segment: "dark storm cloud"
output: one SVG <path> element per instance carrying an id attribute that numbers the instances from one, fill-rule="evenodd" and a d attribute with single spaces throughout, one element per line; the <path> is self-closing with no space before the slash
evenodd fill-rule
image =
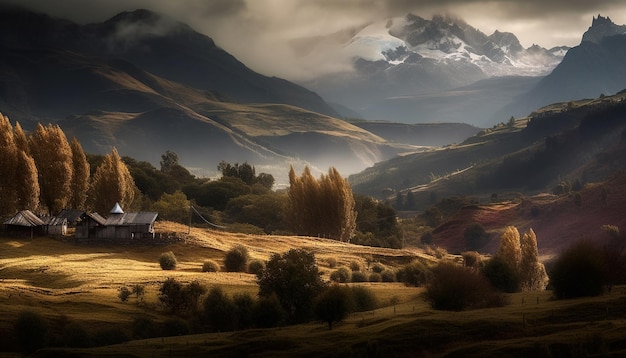
<path id="1" fill-rule="evenodd" d="M 0 0 L 0 2 L 19 4 L 58 17 L 68 18 L 79 23 L 103 21 L 120 12 L 143 8 L 163 13 L 176 20 L 186 22 L 197 30 L 213 38 L 217 44 L 232 53 L 250 67 L 265 74 L 297 79 L 313 78 L 319 74 L 345 70 L 352 60 L 339 50 L 351 33 L 369 23 L 411 13 L 427 18 L 435 14 L 448 13 L 464 19 L 467 23 L 488 34 L 496 30 L 515 33 L 526 48 L 534 43 L 547 47 L 578 44 L 583 33 L 590 26 L 593 15 L 609 16 L 618 24 L 626 23 L 626 2 L 622 0 L 376 0 L 90 0 Z"/>

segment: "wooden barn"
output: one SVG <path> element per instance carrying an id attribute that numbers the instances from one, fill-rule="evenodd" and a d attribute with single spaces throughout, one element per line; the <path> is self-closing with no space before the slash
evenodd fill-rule
<path id="1" fill-rule="evenodd" d="M 16 215 L 4 222 L 5 230 L 8 236 L 28 237 L 32 238 L 35 236 L 46 235 L 45 222 L 29 210 L 22 210 L 16 214 Z"/>
<path id="2" fill-rule="evenodd" d="M 81 221 L 81 217 L 85 214 L 85 211 L 76 209 L 62 209 L 60 213 L 56 216 L 59 218 L 65 218 L 69 227 L 75 227 Z"/>
<path id="3" fill-rule="evenodd" d="M 44 223 L 44 228 L 45 234 L 53 236 L 62 236 L 67 234 L 68 225 L 68 221 L 65 217 L 51 216 L 46 217 L 42 217 L 41 219 Z"/>
<path id="4" fill-rule="evenodd" d="M 125 213 L 117 203 L 110 213 L 109 217 L 105 219 L 97 213 L 91 214 L 84 214 L 76 228 L 75 237 L 80 238 L 113 239 L 125 240 L 145 238 L 154 238 L 154 224 L 158 215 L 156 212 L 135 212 Z"/>
<path id="5" fill-rule="evenodd" d="M 88 213 L 84 212 L 81 216 L 76 225 L 75 236 L 76 238 L 81 239 L 98 238 L 99 231 L 103 229 L 105 225 L 106 219 L 97 213 Z"/>

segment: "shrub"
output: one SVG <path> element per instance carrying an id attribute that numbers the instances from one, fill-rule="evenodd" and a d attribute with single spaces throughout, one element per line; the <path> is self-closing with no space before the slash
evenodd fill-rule
<path id="1" fill-rule="evenodd" d="M 182 284 L 173 278 L 168 278 L 160 287 L 158 296 L 159 300 L 164 307 L 168 310 L 173 313 L 177 313 L 183 308 L 184 304 L 184 297 L 183 288 Z"/>
<path id="2" fill-rule="evenodd" d="M 83 348 L 91 346 L 91 340 L 88 332 L 80 323 L 76 322 L 70 322 L 64 327 L 63 332 L 63 342 L 66 347 L 72 347 Z"/>
<path id="3" fill-rule="evenodd" d="M 337 264 L 337 259 L 334 257 L 330 257 L 326 259 L 326 263 L 327 262 L 329 268 L 335 268 Z"/>
<path id="4" fill-rule="evenodd" d="M 48 333 L 47 324 L 43 317 L 37 313 L 30 311 L 23 311 L 18 314 L 17 320 L 14 327 L 16 336 L 22 351 L 30 353 L 46 346 Z"/>
<path id="5" fill-rule="evenodd" d="M 463 267 L 448 263 L 443 263 L 433 269 L 433 276 L 426 287 L 424 295 L 426 300 L 433 309 L 441 310 L 458 311 L 469 309 L 503 306 L 505 302 L 504 297 L 494 290 L 486 278 L 479 273 L 466 267 Z"/>
<path id="6" fill-rule="evenodd" d="M 359 271 L 361 270 L 361 266 L 359 262 L 355 261 L 351 261 L 349 266 L 352 271 L 354 272 Z"/>
<path id="7" fill-rule="evenodd" d="M 247 248 L 242 245 L 236 245 L 227 252 L 224 260 L 224 264 L 226 271 L 231 272 L 246 272 L 249 256 Z"/>
<path id="8" fill-rule="evenodd" d="M 200 301 L 200 297 L 206 292 L 206 288 L 200 284 L 196 279 L 187 285 L 183 287 L 182 297 L 183 303 L 184 308 L 193 312 L 197 310 Z"/>
<path id="9" fill-rule="evenodd" d="M 159 258 L 159 262 L 160 266 L 163 270 L 172 270 L 176 269 L 177 264 L 177 260 L 176 257 L 172 251 L 162 253 Z"/>
<path id="10" fill-rule="evenodd" d="M 352 303 L 350 295 L 347 288 L 335 284 L 325 289 L 321 294 L 317 296 L 313 303 L 315 315 L 321 320 L 328 323 L 329 330 L 332 330 L 332 324 L 335 322 L 339 322 L 344 319 L 351 309 Z"/>
<path id="11" fill-rule="evenodd" d="M 123 302 L 127 302 L 131 294 L 132 294 L 130 289 L 128 287 L 124 286 L 122 287 L 120 287 L 118 296 L 122 303 Z"/>
<path id="12" fill-rule="evenodd" d="M 395 282 L 395 280 L 396 276 L 394 272 L 390 270 L 383 270 L 385 271 L 381 272 L 381 276 L 382 282 Z"/>
<path id="13" fill-rule="evenodd" d="M 365 282 L 367 281 L 367 277 L 366 274 L 360 271 L 353 271 L 351 277 L 351 282 Z"/>
<path id="14" fill-rule="evenodd" d="M 143 299 L 145 295 L 145 285 L 139 284 L 135 284 L 134 286 L 133 284 L 131 291 L 136 297 L 137 301 L 143 301 Z"/>
<path id="15" fill-rule="evenodd" d="M 464 252 L 461 254 L 463 258 L 464 264 L 467 268 L 468 267 L 476 269 L 480 267 L 482 259 L 479 253 L 475 251 L 467 251 L 469 252 Z"/>
<path id="16" fill-rule="evenodd" d="M 352 274 L 352 273 L 348 268 L 344 267 L 341 267 L 331 273 L 330 276 L 330 280 L 334 282 L 343 283 L 345 283 L 350 282 Z"/>
<path id="17" fill-rule="evenodd" d="M 360 312 L 373 310 L 378 307 L 378 301 L 375 295 L 371 289 L 361 286 L 352 286 L 350 289 L 355 312 Z"/>
<path id="18" fill-rule="evenodd" d="M 253 316 L 255 301 L 252 296 L 248 293 L 241 294 L 234 294 L 233 301 L 235 309 L 235 329 L 239 330 L 246 329 L 251 327 L 253 323 Z"/>
<path id="19" fill-rule="evenodd" d="M 132 326 L 132 334 L 134 339 L 141 339 L 152 338 L 157 336 L 156 323 L 151 318 L 143 316 L 138 316 L 133 319 Z"/>
<path id="20" fill-rule="evenodd" d="M 374 272 L 370 274 L 368 278 L 369 282 L 380 282 L 382 281 L 382 277 L 380 273 L 378 273 Z"/>
<path id="21" fill-rule="evenodd" d="M 279 299 L 276 294 L 272 294 L 272 295 L 261 297 L 257 300 L 253 308 L 253 322 L 256 327 L 267 328 L 276 327 L 282 323 L 287 315 L 282 307 Z"/>
<path id="22" fill-rule="evenodd" d="M 235 317 L 235 312 L 236 308 L 235 305 L 229 296 L 227 296 L 219 286 L 215 286 L 210 289 L 208 294 L 203 303 L 203 317 L 205 322 L 210 326 L 213 331 L 226 331 L 234 329 Z"/>
<path id="23" fill-rule="evenodd" d="M 425 264 L 418 260 L 416 260 L 404 266 L 398 271 L 397 276 L 397 280 L 404 283 L 408 286 L 420 286 L 426 283 L 432 274 L 431 271 Z"/>
<path id="24" fill-rule="evenodd" d="M 187 321 L 181 318 L 177 317 L 171 317 L 163 322 L 162 331 L 162 335 L 166 337 L 186 335 L 190 333 L 190 329 L 189 325 Z"/>
<path id="25" fill-rule="evenodd" d="M 590 242 L 586 241 L 579 241 L 568 248 L 558 257 L 554 263 L 550 277 L 550 282 L 553 288 L 556 298 L 560 299 L 599 295 L 603 293 L 604 286 L 607 282 L 608 275 L 606 262 L 603 250 Z"/>
<path id="26" fill-rule="evenodd" d="M 488 240 L 488 236 L 483 226 L 479 223 L 473 223 L 466 228 L 464 232 L 464 238 L 466 243 L 466 247 L 471 250 L 478 250 L 485 246 Z"/>
<path id="27" fill-rule="evenodd" d="M 379 263 L 375 263 L 372 267 L 372 271 L 376 273 L 381 273 L 385 270 L 385 266 Z"/>
<path id="28" fill-rule="evenodd" d="M 208 260 L 204 262 L 202 268 L 202 272 L 219 272 L 220 268 L 219 264 L 216 262 L 212 260 Z"/>
<path id="29" fill-rule="evenodd" d="M 249 263 L 248 268 L 248 273 L 256 275 L 260 275 L 265 268 L 265 265 L 263 261 L 259 260 L 253 260 Z"/>
<path id="30" fill-rule="evenodd" d="M 432 245 L 434 241 L 434 236 L 432 230 L 426 230 L 420 237 L 420 242 L 424 245 Z"/>
<path id="31" fill-rule="evenodd" d="M 503 256 L 494 256 L 486 262 L 481 271 L 493 287 L 503 292 L 513 293 L 520 290 L 520 278 L 516 268 L 511 265 Z"/>

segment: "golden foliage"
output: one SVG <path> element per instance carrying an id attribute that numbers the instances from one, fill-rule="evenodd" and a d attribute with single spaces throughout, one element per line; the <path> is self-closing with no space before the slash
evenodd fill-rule
<path id="1" fill-rule="evenodd" d="M 39 123 L 36 129 L 31 135 L 29 139 L 30 150 L 36 166 L 38 170 L 38 176 L 40 191 L 41 202 L 47 209 L 51 213 L 57 213 L 67 205 L 71 192 L 71 182 L 73 174 L 72 157 L 72 152 L 70 146 L 64 133 L 59 126 L 50 124 L 45 127 Z"/>
<path id="2" fill-rule="evenodd" d="M 83 149 L 78 140 L 74 137 L 70 144 L 72 155 L 73 174 L 71 184 L 71 196 L 69 204 L 73 209 L 83 209 L 87 198 L 87 192 L 89 187 L 90 167 Z"/>
<path id="3" fill-rule="evenodd" d="M 343 178 L 335 168 L 331 167 L 327 175 L 322 175 L 319 180 L 315 179 L 307 165 L 299 178 L 292 167 L 289 172 L 290 186 L 286 214 L 287 219 L 293 231 L 301 235 L 322 236 L 348 242 L 353 235 L 356 228 L 356 218 L 355 203 L 351 188 L 347 180 Z"/>
<path id="4" fill-rule="evenodd" d="M 136 188 L 134 181 L 127 167 L 120 157 L 116 149 L 113 148 L 112 153 L 105 155 L 104 159 L 93 175 L 91 186 L 91 205 L 94 211 L 105 214 L 118 202 L 124 208 L 130 206 L 133 201 L 135 196 Z"/>

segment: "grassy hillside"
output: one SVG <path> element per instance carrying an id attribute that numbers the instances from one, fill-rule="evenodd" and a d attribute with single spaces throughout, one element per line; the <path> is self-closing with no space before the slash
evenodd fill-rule
<path id="1" fill-rule="evenodd" d="M 63 354 L 86 356 L 213 356 L 234 357 L 251 355 L 264 357 L 313 356 L 496 356 L 536 354 L 540 356 L 562 356 L 608 353 L 626 354 L 626 341 L 622 333 L 626 326 L 626 288 L 618 287 L 603 297 L 564 301 L 552 301 L 550 292 L 509 294 L 510 303 L 507 307 L 454 313 L 434 311 L 420 298 L 421 288 L 406 287 L 397 283 L 364 283 L 377 295 L 382 307 L 374 311 L 353 314 L 331 331 L 323 323 L 312 323 L 285 328 L 263 329 L 140 340 L 117 345 L 85 349 L 51 348 L 40 352 L 36 356 L 56 356 Z M 325 259 L 333 256 L 342 265 L 354 261 L 378 261 L 390 267 L 397 267 L 419 255 L 428 261 L 435 259 L 419 252 L 365 247 L 316 238 L 242 235 L 193 228 L 188 236 L 186 226 L 169 223 L 159 223 L 157 230 L 163 233 L 176 233 L 180 240 L 160 245 L 87 243 L 45 238 L 25 239 L 0 238 L 0 304 L 3 314 L 0 324 L 0 345 L 4 351 L 14 348 L 13 324 L 19 311 L 26 309 L 38 312 L 50 322 L 53 330 L 71 322 L 80 322 L 87 330 L 101 334 L 112 329 L 128 331 L 135 317 L 148 317 L 159 323 L 168 318 L 158 307 L 156 296 L 159 284 L 171 276 L 183 282 L 197 280 L 205 286 L 221 285 L 228 293 L 243 292 L 257 293 L 253 275 L 241 273 L 202 273 L 200 268 L 204 260 L 213 259 L 221 263 L 225 252 L 236 243 L 248 247 L 252 258 L 267 259 L 270 254 L 297 247 L 313 250 L 325 279 L 330 271 Z M 147 285 L 143 304 L 137 304 L 133 298 L 123 304 L 117 297 L 119 287 L 137 283 Z M 176 271 L 162 271 L 156 259 L 160 253 L 170 250 L 177 254 L 179 265 Z"/>

